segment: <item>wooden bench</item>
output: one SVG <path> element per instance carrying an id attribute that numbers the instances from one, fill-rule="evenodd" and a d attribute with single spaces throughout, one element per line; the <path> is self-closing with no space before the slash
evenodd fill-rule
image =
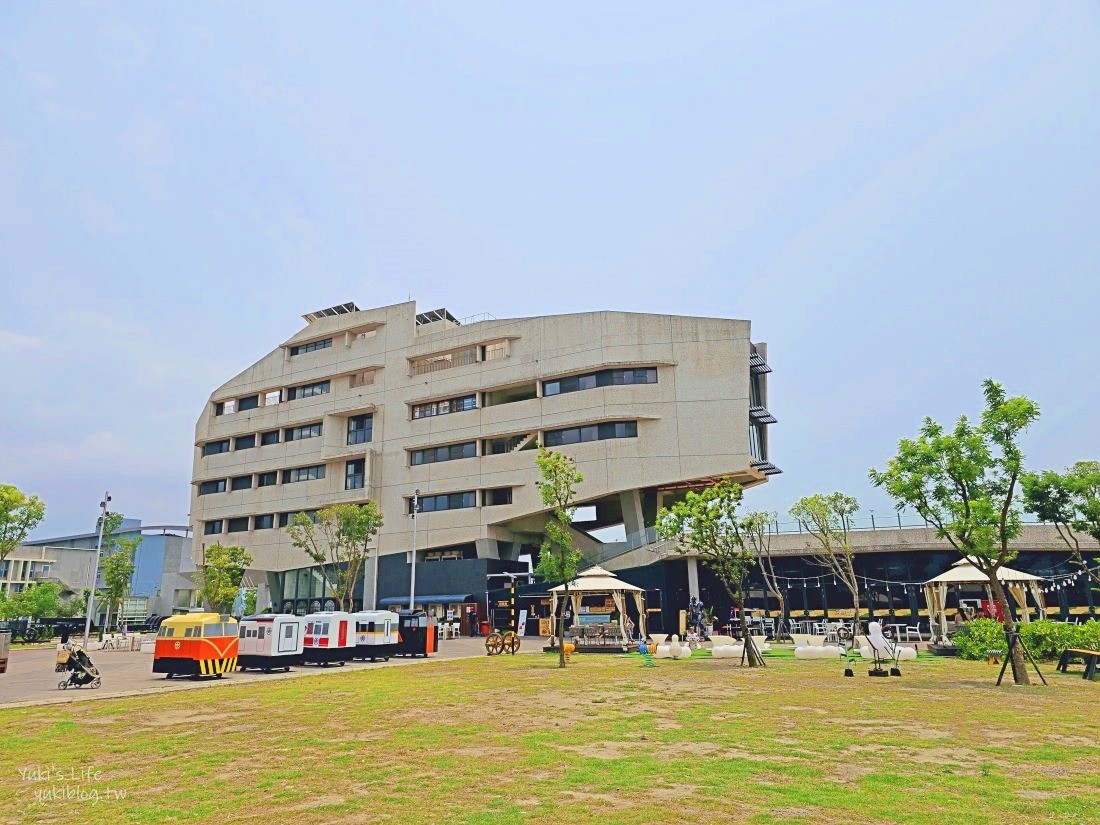
<path id="1" fill-rule="evenodd" d="M 1096 675 L 1100 658 L 1100 651 L 1094 650 L 1068 648 L 1064 650 L 1060 657 L 1057 669 L 1062 672 L 1067 672 L 1067 667 L 1073 660 L 1080 659 L 1085 667 L 1083 678 L 1091 680 Z"/>

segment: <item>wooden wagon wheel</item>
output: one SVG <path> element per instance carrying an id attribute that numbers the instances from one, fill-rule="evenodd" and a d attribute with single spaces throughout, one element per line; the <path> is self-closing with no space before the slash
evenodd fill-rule
<path id="1" fill-rule="evenodd" d="M 516 633 L 512 631 L 507 631 L 503 637 L 503 650 L 513 655 L 519 650 L 521 642 L 520 639 Z"/>
<path id="2" fill-rule="evenodd" d="M 487 637 L 485 644 L 488 655 L 498 655 L 504 650 L 504 641 L 502 635 L 494 632 Z"/>

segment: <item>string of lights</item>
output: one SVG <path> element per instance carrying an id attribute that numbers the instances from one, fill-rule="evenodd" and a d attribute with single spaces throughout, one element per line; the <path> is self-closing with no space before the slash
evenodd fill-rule
<path id="1" fill-rule="evenodd" d="M 1100 575 L 1100 564 L 1095 567 L 1088 567 L 1061 574 L 1052 574 L 1040 576 L 1043 585 L 1040 589 L 1044 592 L 1052 592 L 1074 586 L 1082 576 L 1093 575 Z M 795 587 L 807 588 L 809 587 L 820 588 L 823 581 L 830 580 L 834 586 L 839 584 L 834 574 L 824 574 L 817 576 L 794 577 L 784 576 L 776 576 L 776 583 L 782 583 L 787 590 Z M 885 587 L 888 593 L 891 587 L 896 587 L 904 590 L 910 587 L 923 587 L 925 583 L 921 581 L 892 580 L 861 576 L 859 578 L 866 590 L 872 585 Z"/>

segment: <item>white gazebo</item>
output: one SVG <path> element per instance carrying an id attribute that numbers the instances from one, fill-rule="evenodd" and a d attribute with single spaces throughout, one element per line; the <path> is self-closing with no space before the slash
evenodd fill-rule
<path id="1" fill-rule="evenodd" d="M 620 633 L 625 644 L 625 634 L 624 629 L 626 613 L 624 609 L 624 594 L 631 594 L 639 616 L 639 630 L 641 638 L 646 638 L 647 632 L 645 606 L 643 600 L 644 589 L 621 580 L 614 574 L 599 566 L 595 566 L 579 573 L 577 577 L 569 583 L 568 589 L 574 616 L 579 623 L 582 596 L 592 594 L 607 594 L 611 596 L 621 617 L 619 625 Z M 566 585 L 562 584 L 550 589 L 551 599 L 551 614 L 557 622 L 559 598 L 565 594 Z"/>
<path id="2" fill-rule="evenodd" d="M 950 569 L 928 581 L 924 585 L 926 600 L 929 610 L 930 627 L 934 628 L 938 623 L 940 631 L 939 637 L 944 640 L 947 636 L 946 618 L 945 611 L 948 588 L 952 586 L 971 585 L 983 585 L 990 600 L 992 600 L 988 578 L 970 559 L 964 558 L 953 564 Z M 1026 596 L 1030 592 L 1037 607 L 1040 618 L 1045 618 L 1045 604 L 1039 584 L 1042 580 L 1036 576 L 1007 567 L 1001 567 L 997 572 L 997 578 L 1021 609 L 1024 623 L 1030 622 Z"/>

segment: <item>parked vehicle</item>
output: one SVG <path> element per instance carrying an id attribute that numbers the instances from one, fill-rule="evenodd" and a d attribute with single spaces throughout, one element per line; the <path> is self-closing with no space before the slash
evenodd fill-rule
<path id="1" fill-rule="evenodd" d="M 242 671 L 250 668 L 269 672 L 275 669 L 289 671 L 292 666 L 301 665 L 303 656 L 304 618 L 289 614 L 263 614 L 243 618 L 239 623 L 239 649 L 237 669 Z"/>

